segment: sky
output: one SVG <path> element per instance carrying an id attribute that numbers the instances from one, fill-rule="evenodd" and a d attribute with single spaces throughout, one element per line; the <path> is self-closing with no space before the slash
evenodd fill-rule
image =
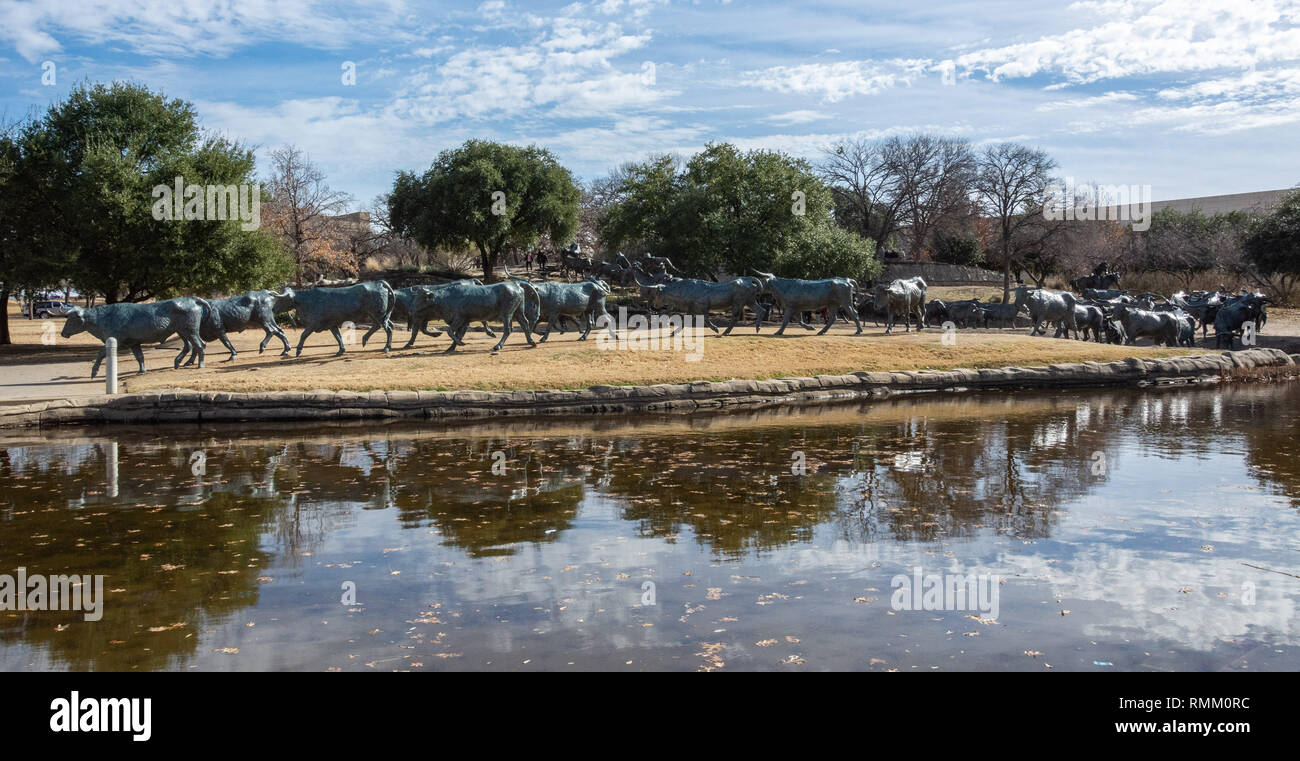
<path id="1" fill-rule="evenodd" d="M 601 0 L 589 2 L 428 2 L 405 0 L 345 4 L 307 0 L 0 0 L 0 115 L 7 121 L 42 112 L 80 82 L 132 80 L 195 104 L 202 127 L 257 148 L 262 169 L 272 149 L 291 142 L 307 152 L 336 189 L 351 193 L 359 208 L 390 187 L 397 170 L 426 170 L 439 152 L 473 137 L 546 146 L 582 180 L 599 177 L 621 163 L 667 152 L 688 156 L 713 140 L 783 151 L 815 162 L 827 145 L 846 137 L 885 137 L 923 131 L 969 139 L 975 145 L 1012 140 L 1043 148 L 1059 162 L 1058 175 L 1104 185 L 1149 185 L 1154 200 L 1287 188 L 1300 182 L 1300 0 L 1105 0 L 1093 2 L 794 0 Z"/>

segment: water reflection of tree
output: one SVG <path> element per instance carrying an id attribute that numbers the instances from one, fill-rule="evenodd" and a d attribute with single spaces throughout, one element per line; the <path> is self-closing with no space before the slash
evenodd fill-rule
<path id="1" fill-rule="evenodd" d="M 226 470 L 220 460 L 208 461 L 208 474 L 197 481 L 186 462 L 178 469 L 174 451 L 156 446 L 122 447 L 118 452 L 118 497 L 105 494 L 103 445 L 71 448 L 31 448 L 4 461 L 0 478 L 13 498 L 13 518 L 0 524 L 0 569 L 26 567 L 29 574 L 104 574 L 105 599 L 102 620 L 88 623 L 80 611 L 0 612 L 0 643 L 22 642 L 47 653 L 51 660 L 70 669 L 123 670 L 173 668 L 195 653 L 201 630 L 219 625 L 240 610 L 256 603 L 262 569 L 269 561 L 258 540 L 281 502 L 275 497 L 249 495 L 230 485 L 244 474 L 237 465 Z"/>
<path id="2" fill-rule="evenodd" d="M 504 438 L 460 441 L 417 440 L 402 448 L 394 457 L 393 472 L 401 475 L 394 482 L 391 498 L 403 527 L 413 527 L 431 519 L 448 545 L 464 548 L 471 557 L 515 554 L 517 544 L 553 542 L 572 525 L 585 492 L 580 454 L 585 441 L 508 440 Z"/>
<path id="3" fill-rule="evenodd" d="M 1266 488 L 1274 489 L 1290 497 L 1293 507 L 1300 507 L 1300 459 L 1296 453 L 1296 438 L 1297 424 L 1295 411 L 1300 405 L 1300 385 L 1290 383 L 1281 390 L 1273 386 L 1238 387 L 1224 400 L 1236 419 L 1228 422 L 1235 429 L 1239 421 L 1246 443 L 1246 461 L 1253 477 Z"/>
<path id="4" fill-rule="evenodd" d="M 762 428 L 739 432 L 640 439 L 622 439 L 612 443 L 616 454 L 597 470 L 604 491 L 623 499 L 622 518 L 638 522 L 642 535 L 674 538 L 689 526 L 696 539 L 724 556 L 734 557 L 811 539 L 815 527 L 825 522 L 836 509 L 835 479 L 823 471 L 828 453 L 820 438 L 797 428 Z M 794 472 L 798 464 L 806 465 L 806 475 Z"/>
<path id="5" fill-rule="evenodd" d="M 289 462 L 283 446 L 228 446 L 210 442 L 187 445 L 128 444 L 117 446 L 116 497 L 109 492 L 109 451 L 114 451 L 113 441 L 74 445 L 9 447 L 0 461 L 0 482 L 12 496 L 12 516 L 0 523 L 0 568 L 26 567 L 30 574 L 104 575 L 104 613 L 99 622 L 87 622 L 80 611 L 35 611 L 0 614 L 0 644 L 26 643 L 69 669 L 124 670 L 177 667 L 194 655 L 206 632 L 256 604 L 265 567 L 313 549 L 332 528 L 327 511 L 295 497 L 300 478 L 339 480 L 338 468 L 321 470 L 307 461 Z M 198 475 L 191 455 L 200 450 L 206 454 Z M 269 553 L 262 543 L 269 530 L 278 538 Z"/>
<path id="6" fill-rule="evenodd" d="M 79 613 L 0 614 L 0 642 L 32 644 L 69 668 L 171 668 L 195 654 L 198 629 L 212 627 L 256 603 L 263 567 L 290 564 L 354 521 L 359 511 L 391 508 L 403 528 L 435 526 L 445 542 L 475 557 L 509 554 L 526 545 L 556 542 L 573 527 L 585 497 L 596 497 L 644 535 L 670 541 L 685 534 L 727 559 L 811 540 L 820 525 L 851 541 L 938 541 L 992 531 L 1027 539 L 1050 536 L 1061 508 L 1104 482 L 1134 448 L 1154 457 L 1205 457 L 1242 449 L 1255 477 L 1299 498 L 1300 476 L 1289 411 L 1300 390 L 1247 385 L 1214 390 L 1188 389 L 872 402 L 830 419 L 784 411 L 730 418 L 698 418 L 664 431 L 604 422 L 585 434 L 570 423 L 563 433 L 549 434 L 546 423 L 465 434 L 405 435 L 395 430 L 248 442 L 245 438 L 123 443 L 118 450 L 118 496 L 110 496 L 105 477 L 110 445 L 103 441 L 0 446 L 0 486 L 7 496 L 0 517 L 0 571 L 23 565 L 34 573 L 105 573 L 110 593 L 103 622 L 83 623 Z M 193 475 L 190 459 L 195 448 L 207 451 L 206 474 Z M 1100 452 L 1107 472 L 1093 472 Z"/>

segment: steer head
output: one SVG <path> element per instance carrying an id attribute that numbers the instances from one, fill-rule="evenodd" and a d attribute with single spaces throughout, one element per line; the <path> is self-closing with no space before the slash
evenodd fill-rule
<path id="1" fill-rule="evenodd" d="M 86 330 L 85 319 L 85 311 L 80 307 L 73 306 L 67 309 L 66 314 L 67 319 L 61 333 L 64 338 L 68 338 Z"/>
<path id="2" fill-rule="evenodd" d="M 632 274 L 633 280 L 639 288 L 643 298 L 649 298 L 653 288 L 662 288 L 662 286 L 655 283 L 651 280 L 643 278 L 640 271 L 634 270 Z"/>
<path id="3" fill-rule="evenodd" d="M 274 298 L 274 304 L 273 308 L 276 313 L 280 313 L 287 312 L 295 306 L 295 290 L 287 286 L 285 286 L 283 293 L 277 293 L 273 291 L 271 293 Z"/>
<path id="4" fill-rule="evenodd" d="M 770 286 L 771 281 L 775 279 L 775 274 L 763 272 L 755 269 L 751 269 L 751 272 L 761 285 L 762 292 L 772 292 L 769 286 Z"/>
<path id="5" fill-rule="evenodd" d="M 660 309 L 664 308 L 664 285 L 655 285 L 653 286 L 644 286 L 640 288 L 642 297 L 647 299 L 655 309 Z"/>

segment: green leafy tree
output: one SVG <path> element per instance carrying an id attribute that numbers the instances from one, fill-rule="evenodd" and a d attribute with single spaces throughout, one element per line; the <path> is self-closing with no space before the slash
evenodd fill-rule
<path id="1" fill-rule="evenodd" d="M 720 272 L 745 273 L 752 269 L 777 270 L 795 277 L 844 276 L 870 278 L 877 272 L 873 246 L 853 233 L 838 234 L 832 215 L 831 191 L 806 162 L 775 151 L 741 152 L 733 144 L 711 144 L 684 163 L 668 155 L 626 168 L 614 202 L 608 206 L 598 226 L 608 250 L 617 250 L 633 245 L 643 245 L 653 253 L 670 256 L 679 268 L 695 276 L 711 277 Z"/>
<path id="2" fill-rule="evenodd" d="M 837 277 L 852 277 L 868 281 L 878 275 L 881 268 L 875 257 L 875 243 L 837 225 L 807 226 L 796 236 L 796 242 L 773 262 L 773 274 L 783 277 L 814 279 Z"/>
<path id="3" fill-rule="evenodd" d="M 173 193 L 179 177 L 183 187 L 244 186 L 250 189 L 255 183 L 253 151 L 223 138 L 203 135 L 191 105 L 128 82 L 79 87 L 23 131 L 20 150 L 26 189 L 45 204 L 48 219 L 24 237 L 42 240 L 44 254 L 64 264 L 66 277 L 85 293 L 101 293 L 108 303 L 166 297 L 186 292 L 230 291 L 270 284 L 288 271 L 283 251 L 269 244 L 259 231 L 243 228 L 237 200 L 223 194 L 219 204 L 203 189 L 198 204 L 159 219 L 160 186 Z M 250 192 L 244 192 L 246 216 L 252 218 L 258 199 Z"/>
<path id="4" fill-rule="evenodd" d="M 504 251 L 531 247 L 544 235 L 557 242 L 572 239 L 578 227 L 580 191 L 569 171 L 559 164 L 548 150 L 534 146 L 520 147 L 490 141 L 470 140 L 460 147 L 441 152 L 430 169 L 420 176 L 407 172 L 399 173 L 389 197 L 389 215 L 393 228 L 428 249 L 463 250 L 472 246 L 477 252 L 485 275 L 490 277 Z"/>
<path id="5" fill-rule="evenodd" d="M 681 229 L 671 224 L 675 215 L 682 213 L 680 193 L 680 160 L 668 154 L 650 158 L 647 162 L 624 165 L 616 176 L 616 188 L 607 194 L 608 199 L 596 223 L 597 231 L 607 251 L 652 252 L 678 252 Z M 676 262 L 678 267 L 686 266 L 686 261 Z"/>
<path id="6" fill-rule="evenodd" d="M 1244 249 L 1247 258 L 1279 293 L 1275 294 L 1290 303 L 1296 285 L 1300 278 L 1300 190 L 1289 194 L 1268 214 L 1259 219 L 1253 224 L 1244 240 Z"/>
<path id="7" fill-rule="evenodd" d="M 966 231 L 937 231 L 933 237 L 933 243 L 932 258 L 937 262 L 968 266 L 976 266 L 984 262 L 984 254 L 978 237 L 974 232 Z"/>
<path id="8" fill-rule="evenodd" d="M 1196 208 L 1185 212 L 1166 207 L 1152 215 L 1150 227 L 1144 234 L 1145 244 L 1136 263 L 1143 270 L 1168 274 L 1180 279 L 1184 289 L 1189 289 L 1197 275 L 1215 270 L 1233 271 L 1240 268 L 1244 250 L 1244 241 L 1250 221 L 1250 215 L 1237 211 L 1220 214 L 1206 214 Z"/>

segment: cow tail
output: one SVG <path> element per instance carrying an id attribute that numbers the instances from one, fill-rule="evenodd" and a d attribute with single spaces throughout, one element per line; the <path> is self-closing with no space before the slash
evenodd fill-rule
<path id="1" fill-rule="evenodd" d="M 208 300 L 201 298 L 195 298 L 201 309 L 201 316 L 199 329 L 201 334 L 203 324 L 211 321 L 212 326 L 214 327 L 219 338 L 225 338 L 226 334 L 224 328 L 219 312 L 214 308 Z"/>

